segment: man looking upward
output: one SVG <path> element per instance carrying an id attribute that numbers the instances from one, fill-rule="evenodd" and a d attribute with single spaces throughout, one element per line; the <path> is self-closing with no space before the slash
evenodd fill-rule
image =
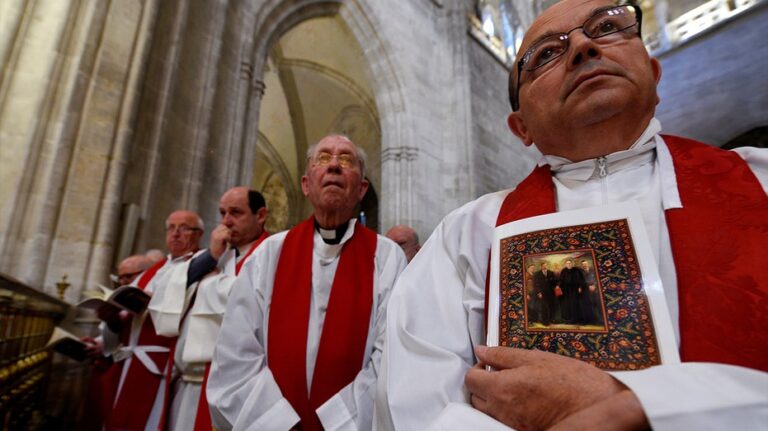
<path id="1" fill-rule="evenodd" d="M 392 284 L 406 263 L 403 253 L 395 243 L 355 222 L 356 207 L 367 190 L 368 182 L 364 178 L 364 153 L 345 136 L 331 135 L 322 139 L 308 150 L 306 171 L 301 180 L 302 190 L 314 209 L 313 215 L 289 231 L 274 235 L 263 242 L 243 268 L 233 288 L 215 351 L 207 393 L 214 426 L 218 429 L 321 430 L 371 428 L 374 389 L 384 341 L 385 310 Z"/>
<path id="2" fill-rule="evenodd" d="M 526 34 L 509 81 L 512 109 L 507 124 L 525 145 L 535 145 L 544 155 L 538 167 L 514 189 L 486 195 L 446 216 L 394 290 L 388 312 L 387 349 L 377 393 L 377 424 L 384 429 L 504 429 L 503 424 L 519 429 L 702 429 L 755 429 L 765 426 L 768 407 L 768 331 L 768 316 L 763 308 L 768 298 L 768 281 L 754 269 L 765 265 L 768 164 L 768 152 L 752 148 L 725 151 L 682 138 L 659 135 L 661 125 L 654 117 L 661 68 L 658 60 L 649 57 L 640 37 L 642 14 L 639 7 L 602 0 L 566 0 L 553 5 L 538 17 Z M 661 365 L 643 370 L 609 374 L 581 361 L 541 351 L 485 347 L 484 299 L 489 255 L 494 226 L 542 214 L 636 200 L 660 271 L 683 363 Z M 499 371 L 484 371 L 485 363 Z"/>

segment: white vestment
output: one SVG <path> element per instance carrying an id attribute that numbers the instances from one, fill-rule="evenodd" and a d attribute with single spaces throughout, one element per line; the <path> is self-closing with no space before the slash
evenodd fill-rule
<path id="1" fill-rule="evenodd" d="M 172 373 L 172 382 L 170 408 L 167 424 L 167 430 L 193 430 L 197 413 L 206 364 L 212 360 L 213 351 L 231 287 L 235 279 L 237 258 L 234 248 L 230 248 L 220 258 L 217 265 L 218 271 L 187 287 L 189 267 L 193 259 L 189 259 L 179 271 L 163 297 L 153 297 L 149 308 L 158 333 L 167 336 L 178 336 L 174 353 L 174 369 Z M 241 248 L 248 250 L 252 243 Z M 200 256 L 204 251 L 199 251 L 194 257 Z M 246 258 L 244 253 L 240 258 Z"/>
<path id="2" fill-rule="evenodd" d="M 287 231 L 266 238 L 243 268 L 234 285 L 217 343 L 207 389 L 214 427 L 218 429 L 253 430 L 288 430 L 301 419 L 282 394 L 267 364 L 267 341 L 269 313 L 276 268 Z M 393 241 L 378 235 L 375 257 L 373 301 L 362 369 L 352 382 L 318 408 L 317 413 L 326 430 L 370 430 L 373 412 L 373 399 L 384 337 L 386 307 L 392 286 L 406 264 L 404 253 Z M 312 377 L 330 291 L 343 244 L 352 236 L 353 229 L 357 227 L 353 218 L 340 244 L 332 245 L 324 243 L 319 234 L 315 231 L 312 265 L 312 292 L 307 340 L 307 352 L 306 365 L 308 388 Z"/>
<path id="3" fill-rule="evenodd" d="M 125 361 L 120 378 L 115 399 L 115 403 L 119 399 L 123 385 L 129 369 L 133 361 L 139 361 L 141 365 L 146 367 L 151 373 L 163 376 L 159 386 L 155 392 L 145 395 L 154 399 L 153 407 L 145 426 L 145 430 L 156 430 L 160 420 L 163 405 L 165 378 L 165 368 L 167 364 L 157 364 L 145 353 L 169 351 L 166 347 L 156 346 L 138 346 L 138 341 L 144 321 L 150 314 L 146 311 L 139 315 L 134 315 L 132 318 L 128 346 L 119 346 L 119 334 L 112 332 L 106 325 L 102 325 L 102 335 L 104 339 L 104 352 L 111 352 L 115 362 Z M 174 259 L 168 256 L 168 260 L 155 274 L 144 289 L 148 293 L 154 297 L 163 295 L 165 290 L 173 281 L 178 279 L 180 273 L 186 270 L 191 253 Z M 143 274 L 133 280 L 135 285 Z"/>
<path id="4" fill-rule="evenodd" d="M 476 362 L 473 346 L 485 345 L 484 292 L 492 235 L 502 202 L 510 190 L 486 195 L 454 211 L 443 220 L 401 276 L 393 292 L 388 314 L 386 346 L 376 398 L 376 428 L 389 430 L 442 429 L 509 429 L 470 406 L 464 382 L 465 374 Z M 545 157 L 544 162 L 552 166 L 558 210 L 562 211 L 633 200 L 638 202 L 659 269 L 679 346 L 678 306 L 676 277 L 664 210 L 681 206 L 671 156 L 659 133 L 659 122 L 655 118 L 631 149 L 607 156 L 608 176 L 600 177 L 595 160 L 572 163 L 556 157 Z M 663 365 L 640 371 L 612 373 L 636 394 L 654 430 L 707 429 L 764 429 L 768 423 L 768 373 L 723 364 L 683 363 L 676 365 Z M 737 151 L 750 166 L 765 190 L 768 183 L 768 150 L 743 148 Z M 756 331 L 766 328 L 749 328 Z"/>

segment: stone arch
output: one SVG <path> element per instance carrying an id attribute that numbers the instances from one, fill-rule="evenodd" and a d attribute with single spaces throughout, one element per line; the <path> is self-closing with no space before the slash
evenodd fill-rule
<path id="1" fill-rule="evenodd" d="M 387 148 L 400 147 L 402 143 L 411 141 L 408 137 L 412 130 L 406 125 L 410 122 L 406 116 L 401 82 L 387 43 L 378 35 L 376 18 L 366 5 L 358 1 L 330 1 L 302 0 L 291 2 L 266 1 L 255 18 L 251 60 L 254 82 L 247 105 L 245 122 L 247 126 L 243 138 L 246 151 L 257 146 L 260 107 L 263 84 L 260 84 L 271 47 L 289 30 L 304 20 L 337 14 L 348 27 L 358 44 L 362 47 L 376 108 L 381 132 L 381 151 L 383 155 Z M 385 168 L 382 166 L 381 203 L 379 216 L 383 226 L 395 223 L 395 208 L 405 205 L 409 198 L 393 192 L 402 187 L 397 178 L 386 178 Z M 253 160 L 244 159 L 243 163 L 252 165 L 243 167 L 246 172 L 252 169 Z M 297 154 L 303 154 L 306 150 L 307 143 L 303 143 L 304 148 L 298 147 Z"/>
<path id="2" fill-rule="evenodd" d="M 257 144 L 257 154 L 262 155 L 271 168 L 271 172 L 266 174 L 264 179 L 261 184 L 253 184 L 257 189 L 261 189 L 270 184 L 271 177 L 276 177 L 282 185 L 286 195 L 288 211 L 286 217 L 284 226 L 279 226 L 275 229 L 273 225 L 269 225 L 274 230 L 284 229 L 297 223 L 301 217 L 299 203 L 302 198 L 301 192 L 295 186 L 287 167 L 268 138 L 259 132 Z M 270 206 L 269 199 L 267 199 L 267 205 Z"/>

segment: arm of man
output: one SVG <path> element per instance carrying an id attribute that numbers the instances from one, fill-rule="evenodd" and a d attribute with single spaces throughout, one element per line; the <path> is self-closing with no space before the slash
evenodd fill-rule
<path id="1" fill-rule="evenodd" d="M 275 262 L 270 262 L 271 258 L 277 259 L 279 252 L 269 251 L 269 243 L 264 243 L 254 253 L 252 257 L 244 266 L 233 287 L 215 349 L 206 393 L 210 406 L 213 425 L 218 429 L 250 430 L 273 429 L 289 429 L 300 421 L 299 416 L 283 396 L 266 362 L 265 342 L 267 329 L 265 325 L 268 304 L 266 300 L 271 293 Z"/>
<path id="2" fill-rule="evenodd" d="M 519 429 L 536 428 L 573 429 L 646 429 L 650 426 L 655 430 L 701 429 L 758 429 L 768 422 L 768 373 L 729 365 L 705 363 L 688 363 L 664 365 L 638 371 L 606 373 L 581 361 L 544 352 L 497 347 L 478 350 L 478 358 L 500 371 L 487 372 L 481 365 L 468 372 L 466 380 L 475 407 L 506 424 Z"/>
<path id="3" fill-rule="evenodd" d="M 485 344 L 484 321 L 484 292 L 492 232 L 505 191 L 482 198 L 455 211 L 442 222 L 399 278 L 393 291 L 387 313 L 386 344 L 378 382 L 376 402 L 376 424 L 378 429 L 401 430 L 437 428 L 442 429 L 506 429 L 481 412 L 470 407 L 468 395 L 464 387 L 464 376 L 475 362 L 473 345 Z"/>
<path id="4" fill-rule="evenodd" d="M 188 287 L 200 280 L 206 275 L 215 270 L 219 259 L 226 251 L 230 237 L 230 230 L 225 226 L 220 224 L 212 231 L 209 248 L 191 261 L 188 269 L 186 286 Z"/>
<path id="5" fill-rule="evenodd" d="M 371 428 L 373 417 L 373 409 L 375 386 L 379 373 L 381 358 L 385 340 L 386 310 L 392 288 L 397 278 L 407 264 L 404 254 L 397 244 L 379 235 L 375 263 L 374 300 L 367 344 L 369 354 L 365 365 L 352 382 L 318 408 L 317 412 L 325 430 L 367 430 Z"/>

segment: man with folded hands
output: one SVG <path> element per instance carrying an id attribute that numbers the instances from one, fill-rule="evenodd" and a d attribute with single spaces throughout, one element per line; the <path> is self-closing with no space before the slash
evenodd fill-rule
<path id="1" fill-rule="evenodd" d="M 394 289 L 388 311 L 386 354 L 381 367 L 376 404 L 378 429 L 562 429 L 764 429 L 768 420 L 768 312 L 768 280 L 755 269 L 765 266 L 765 245 L 768 241 L 768 150 L 749 148 L 726 151 L 680 137 L 660 135 L 661 126 L 654 114 L 659 98 L 655 89 L 662 73 L 659 61 L 649 56 L 641 38 L 642 9 L 605 0 L 563 0 L 543 12 L 526 33 L 508 80 L 512 111 L 507 124 L 525 145 L 535 145 L 544 155 L 536 169 L 514 189 L 488 194 L 452 212 L 441 222 Z M 490 250 L 495 226 L 544 214 L 629 201 L 637 201 L 662 282 L 682 363 L 660 365 L 637 371 L 608 373 L 579 360 L 547 352 L 500 347 L 485 347 L 484 301 Z"/>

